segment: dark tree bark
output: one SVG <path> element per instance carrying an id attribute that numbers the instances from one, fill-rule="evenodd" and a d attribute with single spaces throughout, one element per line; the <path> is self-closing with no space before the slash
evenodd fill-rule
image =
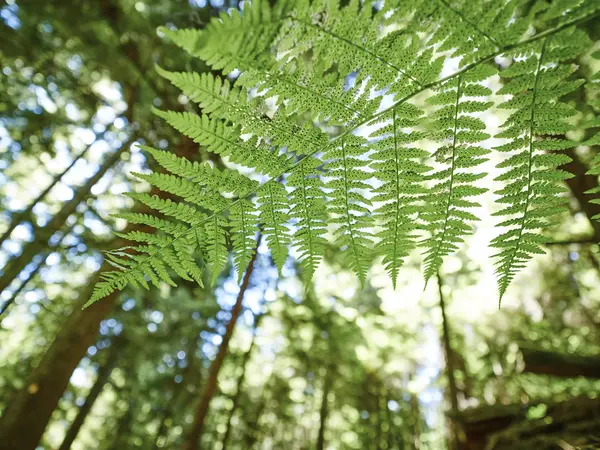
<path id="1" fill-rule="evenodd" d="M 236 391 L 232 398 L 233 403 L 227 417 L 227 428 L 222 440 L 222 446 L 221 450 L 226 450 L 227 448 L 229 438 L 232 428 L 232 420 L 238 407 L 242 392 L 243 385 L 245 381 L 246 372 L 246 368 L 251 356 L 255 344 L 256 336 L 256 331 L 264 314 L 260 314 L 255 317 L 254 332 L 248 349 L 245 353 L 242 361 L 241 372 L 237 380 L 236 387 Z"/>
<path id="2" fill-rule="evenodd" d="M 131 138 L 105 160 L 95 174 L 87 180 L 85 184 L 76 189 L 75 194 L 71 200 L 64 205 L 58 213 L 54 215 L 47 225 L 40 229 L 36 235 L 34 240 L 24 245 L 23 249 L 20 255 L 11 259 L 5 267 L 0 278 L 0 293 L 6 289 L 32 259 L 36 255 L 48 247 L 48 241 L 53 234 L 64 226 L 69 216 L 75 211 L 77 207 L 89 194 L 92 188 L 106 173 L 110 169 L 120 160 L 122 154 L 128 150 L 135 139 Z"/>
<path id="3" fill-rule="evenodd" d="M 450 400 L 451 408 L 451 417 L 455 417 L 459 413 L 458 398 L 458 390 L 455 375 L 455 369 L 453 351 L 451 344 L 450 332 L 450 328 L 446 312 L 445 300 L 442 288 L 443 282 L 442 278 L 438 273 L 438 285 L 439 299 L 442 318 L 442 340 L 444 351 L 449 392 L 448 396 Z M 449 422 L 451 443 L 450 447 L 455 449 L 460 448 L 461 436 L 456 423 L 452 418 L 449 418 Z"/>
<path id="4" fill-rule="evenodd" d="M 316 450 L 323 450 L 325 446 L 325 434 L 329 412 L 329 405 L 328 396 L 331 390 L 333 382 L 333 368 L 329 366 L 325 375 L 323 387 L 323 394 L 321 402 L 320 411 L 320 425 L 319 427 L 316 445 Z"/>
<path id="5" fill-rule="evenodd" d="M 203 431 L 211 400 L 214 396 L 217 390 L 217 386 L 218 376 L 224 360 L 228 352 L 228 348 L 229 342 L 233 334 L 237 320 L 242 312 L 242 306 L 244 295 L 249 285 L 250 278 L 252 274 L 256 257 L 256 252 L 255 252 L 246 270 L 236 302 L 231 312 L 231 318 L 227 325 L 222 341 L 216 356 L 210 366 L 208 376 L 202 397 L 195 413 L 191 428 L 184 441 L 183 448 L 186 450 L 197 450 L 199 447 L 199 441 Z"/>
<path id="6" fill-rule="evenodd" d="M 523 372 L 539 374 L 551 375 L 559 377 L 576 377 L 581 376 L 596 379 L 600 378 L 600 358 L 596 357 L 589 357 L 567 354 L 540 349 L 521 346 L 520 349 L 525 365 Z"/>
<path id="7" fill-rule="evenodd" d="M 85 421 L 95 402 L 103 390 L 107 382 L 118 359 L 119 354 L 122 349 L 121 347 L 123 340 L 121 337 L 113 338 L 107 359 L 99 369 L 97 377 L 84 403 L 79 410 L 73 422 L 69 428 L 58 450 L 69 450 Z"/>
<path id="8" fill-rule="evenodd" d="M 100 323 L 112 308 L 118 296 L 117 292 L 83 310 L 83 306 L 91 296 L 95 280 L 92 281 L 83 291 L 73 306 L 74 310 L 60 329 L 58 334 L 38 365 L 31 373 L 22 389 L 16 392 L 7 405 L 0 420 L 0 450 L 35 450 L 54 409 L 67 386 L 71 375 L 90 345 L 94 343 Z"/>

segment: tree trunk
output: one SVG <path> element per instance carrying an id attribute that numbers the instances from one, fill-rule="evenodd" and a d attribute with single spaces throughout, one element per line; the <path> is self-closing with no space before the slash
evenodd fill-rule
<path id="1" fill-rule="evenodd" d="M 69 428 L 58 450 L 69 450 L 80 430 L 86 418 L 103 389 L 108 380 L 117 361 L 121 348 L 122 338 L 118 337 L 113 339 L 107 360 L 104 363 L 99 369 L 97 377 L 84 403 L 79 410 L 73 422 Z"/>
<path id="2" fill-rule="evenodd" d="M 221 450 L 226 450 L 232 427 L 232 420 L 238 407 L 246 374 L 246 367 L 249 361 L 255 344 L 256 336 L 256 332 L 259 326 L 261 319 L 265 314 L 260 314 L 255 317 L 254 332 L 248 350 L 245 352 L 242 363 L 242 370 L 237 380 L 236 387 L 236 391 L 232 399 L 233 404 L 227 418 L 227 428 L 222 440 L 222 445 Z"/>
<path id="3" fill-rule="evenodd" d="M 21 254 L 17 257 L 12 258 L 5 267 L 0 278 L 0 293 L 5 290 L 35 256 L 48 246 L 48 241 L 53 234 L 62 228 L 71 214 L 75 211 L 77 207 L 89 194 L 92 188 L 105 174 L 110 169 L 120 160 L 121 154 L 128 150 L 134 140 L 131 138 L 106 159 L 95 174 L 87 180 L 85 184 L 76 189 L 74 197 L 62 207 L 60 211 L 49 221 L 47 225 L 40 229 L 34 240 L 24 245 Z"/>
<path id="4" fill-rule="evenodd" d="M 530 373 L 550 375 L 560 377 L 575 377 L 582 376 L 587 378 L 596 379 L 600 378 L 600 358 L 596 357 L 589 357 L 567 354 L 540 349 L 521 346 L 520 349 L 525 365 L 523 372 Z"/>
<path id="5" fill-rule="evenodd" d="M 61 328 L 54 341 L 44 355 L 37 367 L 33 370 L 23 388 L 15 393 L 7 405 L 0 420 L 0 450 L 34 450 L 39 443 L 50 417 L 69 382 L 70 376 L 89 347 L 94 343 L 100 323 L 113 306 L 118 296 L 117 292 L 83 310 L 83 306 L 91 296 L 95 280 L 93 279 L 74 304 L 72 313 Z"/>
<path id="6" fill-rule="evenodd" d="M 183 447 L 186 450 L 197 450 L 199 447 L 199 442 L 204 426 L 210 403 L 216 392 L 218 376 L 224 359 L 227 354 L 229 342 L 232 336 L 237 320 L 241 314 L 244 295 L 249 285 L 249 281 L 254 267 L 258 246 L 246 270 L 240 290 L 234 306 L 231 312 L 231 318 L 227 325 L 222 341 L 216 356 L 210 366 L 208 376 L 203 394 L 195 413 L 191 430 L 184 440 Z M 258 241 L 260 243 L 260 235 Z"/>
<path id="7" fill-rule="evenodd" d="M 325 446 L 325 437 L 326 425 L 328 417 L 329 411 L 329 406 L 328 397 L 331 390 L 333 379 L 333 367 L 328 367 L 325 375 L 323 389 L 323 394 L 321 402 L 320 411 L 320 424 L 317 439 L 316 446 L 316 450 L 323 450 Z"/>
<path id="8" fill-rule="evenodd" d="M 442 339 L 444 351 L 449 392 L 448 391 L 451 407 L 451 417 L 455 417 L 459 414 L 458 397 L 458 389 L 456 384 L 453 352 L 450 339 L 450 329 L 446 313 L 445 304 L 445 300 L 442 289 L 443 281 L 438 272 L 438 281 L 439 299 L 442 318 Z M 461 440 L 459 431 L 453 418 L 448 418 L 451 442 L 449 446 L 452 450 L 460 447 Z"/>
<path id="9" fill-rule="evenodd" d="M 47 188 L 42 191 L 24 210 L 13 213 L 10 223 L 0 238 L 0 246 L 2 246 L 3 242 L 9 237 L 14 229 L 24 220 L 29 218 L 35 206 L 59 183 L 62 178 L 79 160 L 83 158 L 91 146 L 89 144 L 85 149 L 80 152 L 73 160 L 70 165 L 59 174 L 57 174 Z"/>

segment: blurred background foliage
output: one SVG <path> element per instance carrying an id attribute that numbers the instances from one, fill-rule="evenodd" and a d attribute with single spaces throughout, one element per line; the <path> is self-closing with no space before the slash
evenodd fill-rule
<path id="1" fill-rule="evenodd" d="M 111 231 L 125 226 L 110 215 L 132 206 L 121 194 L 136 188 L 126 174 L 149 165 L 137 144 L 169 149 L 190 159 L 224 163 L 172 130 L 149 112 L 152 105 L 188 111 L 193 106 L 155 73 L 153 64 L 204 71 L 156 34 L 156 26 L 199 27 L 237 2 L 194 0 L 122 0 L 72 1 L 0 0 L 0 230 L 0 449 L 269 449 L 439 449 L 528 448 L 600 448 L 600 358 L 600 272 L 599 253 L 600 229 L 593 227 L 577 201 L 595 179 L 582 175 L 596 148 L 574 154 L 573 213 L 556 231 L 556 243 L 521 275 L 498 311 L 493 272 L 485 247 L 494 228 L 485 216 L 465 251 L 449 259 L 438 279 L 424 290 L 417 259 L 406 266 L 394 291 L 382 267 L 374 266 L 363 290 L 332 248 L 310 287 L 305 288 L 293 259 L 280 278 L 263 244 L 242 285 L 230 268 L 212 289 L 181 282 L 177 286 L 141 292 L 129 289 L 83 310 L 102 260 L 101 251 L 119 246 Z M 591 24 L 589 32 L 596 33 L 600 24 Z"/>

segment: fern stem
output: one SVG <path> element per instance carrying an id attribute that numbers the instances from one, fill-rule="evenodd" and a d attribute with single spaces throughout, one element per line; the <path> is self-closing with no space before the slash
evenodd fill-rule
<path id="1" fill-rule="evenodd" d="M 301 169 L 302 189 L 302 198 L 304 207 L 304 211 L 305 219 L 307 223 L 308 240 L 309 248 L 309 256 L 311 271 L 314 270 L 315 265 L 314 264 L 313 251 L 312 242 L 313 244 L 312 235 L 312 231 L 310 219 L 309 214 L 309 209 L 307 204 L 306 197 L 307 196 L 305 179 L 304 164 L 300 164 Z M 304 158 L 300 161 L 303 162 Z"/>
<path id="2" fill-rule="evenodd" d="M 247 249 L 245 241 L 245 237 L 248 235 L 247 232 L 245 216 L 244 202 L 240 202 L 240 215 L 242 230 L 242 236 L 243 242 L 242 246 L 243 252 L 243 257 L 242 261 L 244 262 L 248 260 L 250 259 L 246 259 L 247 253 Z M 241 278 L 241 273 L 240 276 Z"/>
<path id="3" fill-rule="evenodd" d="M 355 243 L 354 234 L 352 226 L 351 214 L 350 214 L 348 194 L 349 193 L 347 168 L 346 157 L 345 143 L 346 142 L 342 141 L 342 152 L 344 172 L 344 198 L 345 202 L 346 216 L 351 242 L 352 249 L 357 265 L 356 269 L 362 282 L 364 281 L 362 272 L 360 259 L 357 251 L 357 247 Z"/>
<path id="4" fill-rule="evenodd" d="M 540 53 L 534 81 L 531 112 L 530 114 L 529 137 L 528 148 L 529 146 L 526 198 L 521 219 L 519 223 L 519 231 L 517 236 L 516 245 L 510 257 L 509 263 L 506 265 L 505 274 L 510 275 L 515 258 L 520 248 L 521 242 L 531 198 L 532 173 L 533 167 L 533 156 L 534 150 L 533 146 L 534 140 L 534 125 L 536 105 L 536 101 L 537 89 L 548 39 L 544 39 Z M 505 289 L 506 282 L 500 288 L 499 308 Z"/>
<path id="5" fill-rule="evenodd" d="M 396 219 L 394 223 L 394 248 L 392 262 L 392 278 L 394 290 L 396 287 L 396 275 L 399 270 L 396 263 L 399 224 L 400 220 L 400 213 L 401 209 L 400 204 L 400 166 L 398 150 L 396 116 L 396 109 L 393 109 L 392 113 L 394 149 L 396 184 Z"/>
<path id="6" fill-rule="evenodd" d="M 458 79 L 457 92 L 455 106 L 453 130 L 453 136 L 450 175 L 445 216 L 440 238 L 437 243 L 435 252 L 432 260 L 435 262 L 437 259 L 442 246 L 443 246 L 448 228 L 448 223 L 450 216 L 450 211 L 452 203 L 452 198 L 454 187 L 454 180 L 456 165 L 456 155 L 457 133 L 458 116 L 460 101 L 462 94 L 462 75 L 459 75 Z M 429 274 L 426 278 L 425 284 L 427 285 L 427 281 L 434 274 Z"/>
<path id="7" fill-rule="evenodd" d="M 218 264 L 219 259 L 219 246 L 220 242 L 219 238 L 219 234 L 218 216 L 214 215 L 215 236 L 214 245 L 214 255 L 215 253 L 214 261 L 215 259 L 215 264 Z M 212 274 L 215 278 L 219 274 Z"/>
<path id="8" fill-rule="evenodd" d="M 281 246 L 279 234 L 277 228 L 277 222 L 275 218 L 275 212 L 273 208 L 274 202 L 274 201 L 271 182 L 268 183 L 269 194 L 270 200 L 271 200 L 269 209 L 271 214 L 271 219 L 274 225 L 273 229 L 276 242 L 276 248 L 281 248 Z"/>

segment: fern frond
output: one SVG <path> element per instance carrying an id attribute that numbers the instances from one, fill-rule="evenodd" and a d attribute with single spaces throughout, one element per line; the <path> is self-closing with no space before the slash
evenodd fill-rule
<path id="1" fill-rule="evenodd" d="M 425 0 L 416 7 L 416 20 L 435 24 L 436 28 L 430 42 L 437 43 L 440 51 L 452 51 L 452 56 L 461 58 L 461 67 L 490 56 L 504 46 L 518 42 L 530 25 L 531 18 L 517 14 L 517 9 L 523 3 L 516 0 L 509 0 L 472 2 L 467 0 Z"/>
<path id="2" fill-rule="evenodd" d="M 324 158 L 328 161 L 324 168 L 328 179 L 323 188 L 330 190 L 329 196 L 328 209 L 330 215 L 329 222 L 335 226 L 334 235 L 337 243 L 342 249 L 349 267 L 356 273 L 360 281 L 364 284 L 368 267 L 371 261 L 371 249 L 374 243 L 372 235 L 369 230 L 372 226 L 370 212 L 371 202 L 363 195 L 371 186 L 365 182 L 373 176 L 361 168 L 366 164 L 364 160 L 358 159 L 364 152 L 365 140 L 356 136 L 347 136 L 338 145 L 330 147 L 325 153 Z"/>
<path id="3" fill-rule="evenodd" d="M 486 173 L 478 172 L 474 169 L 486 160 L 485 155 L 490 152 L 479 144 L 490 136 L 485 132 L 486 126 L 482 120 L 469 114 L 485 112 L 493 105 L 489 102 L 484 102 L 474 99 L 491 96 L 491 90 L 479 83 L 494 74 L 495 70 L 487 65 L 482 65 L 445 83 L 437 89 L 438 93 L 428 99 L 429 103 L 441 106 L 436 113 L 431 132 L 434 138 L 446 142 L 433 154 L 441 169 L 429 175 L 428 179 L 434 183 L 427 195 L 423 196 L 426 205 L 420 217 L 425 221 L 425 229 L 432 235 L 422 243 L 426 249 L 424 263 L 424 275 L 426 282 L 437 274 L 444 257 L 456 251 L 466 235 L 471 233 L 472 229 L 468 222 L 478 220 L 477 216 L 467 210 L 481 205 L 470 199 L 484 193 L 486 189 L 474 186 L 474 182 L 484 177 Z"/>
<path id="4" fill-rule="evenodd" d="M 592 162 L 592 166 L 588 173 L 590 175 L 594 175 L 600 178 L 600 154 L 597 154 Z M 599 185 L 593 188 L 586 191 L 586 193 L 590 195 L 594 195 L 594 197 L 588 201 L 591 203 L 600 204 L 600 182 Z M 600 222 L 600 214 L 597 214 L 592 217 L 592 219 Z M 598 138 L 599 134 L 595 137 Z"/>
<path id="5" fill-rule="evenodd" d="M 203 250 L 206 257 L 207 264 L 210 269 L 211 275 L 211 284 L 215 284 L 216 280 L 227 264 L 228 255 L 227 242 L 227 220 L 218 214 L 214 214 L 204 225 L 204 234 L 205 232 L 204 242 L 205 246 Z"/>
<path id="6" fill-rule="evenodd" d="M 326 215 L 325 196 L 322 190 L 323 184 L 317 168 L 322 164 L 317 158 L 304 158 L 296 167 L 296 170 L 288 177 L 287 181 L 292 190 L 289 197 L 291 204 L 289 215 L 294 222 L 296 230 L 293 234 L 292 243 L 299 253 L 299 260 L 307 280 L 311 279 L 321 260 L 327 240 L 323 237 L 326 231 Z"/>
<path id="7" fill-rule="evenodd" d="M 290 242 L 289 230 L 287 224 L 290 218 L 288 211 L 288 203 L 287 194 L 284 186 L 280 183 L 276 181 L 269 181 L 260 187 L 257 194 L 257 200 L 259 205 L 260 215 L 260 221 L 262 224 L 262 231 L 274 261 L 280 274 L 283 267 L 288 257 L 288 249 Z"/>
<path id="8" fill-rule="evenodd" d="M 256 237 L 258 230 L 258 217 L 255 205 L 250 201 L 246 199 L 242 199 L 231 206 L 229 218 L 230 233 L 232 237 L 232 241 L 234 253 L 234 260 L 238 273 L 238 281 L 240 281 L 254 253 L 256 245 Z"/>
<path id="9" fill-rule="evenodd" d="M 571 127 L 566 120 L 576 113 L 572 108 L 559 100 L 556 90 L 573 72 L 572 66 L 564 61 L 574 58 L 582 51 L 582 39 L 576 30 L 570 30 L 553 37 L 546 38 L 520 51 L 514 56 L 520 58 L 500 74 L 510 80 L 498 94 L 510 94 L 514 97 L 500 106 L 514 111 L 503 125 L 504 131 L 497 136 L 511 140 L 496 150 L 510 152 L 512 156 L 497 166 L 506 170 L 496 180 L 508 182 L 499 192 L 498 202 L 506 206 L 495 214 L 508 217 L 499 225 L 509 229 L 493 240 L 491 245 L 500 249 L 497 258 L 498 285 L 501 299 L 516 274 L 534 254 L 544 253 L 542 246 L 548 239 L 537 231 L 541 228 L 545 228 L 553 223 L 554 216 L 564 210 L 567 199 L 558 195 L 566 190 L 559 183 L 572 176 L 557 167 L 571 160 L 566 155 L 541 153 L 570 147 L 575 144 L 563 138 L 551 139 L 551 135 L 564 135 Z"/>
<path id="10" fill-rule="evenodd" d="M 169 72 L 158 68 L 159 74 L 170 81 L 184 93 L 191 100 L 202 106 L 203 112 L 232 121 L 241 125 L 241 133 L 251 135 L 259 139 L 261 143 L 268 145 L 275 145 L 279 148 L 285 147 L 299 154 L 305 154 L 316 151 L 327 144 L 327 138 L 325 134 L 311 124 L 299 125 L 288 117 L 285 108 L 281 107 L 270 117 L 260 112 L 259 108 L 261 99 L 257 98 L 253 100 L 248 97 L 244 90 L 231 86 L 228 80 L 222 81 L 219 77 L 206 73 L 201 74 L 181 72 Z"/>
<path id="11" fill-rule="evenodd" d="M 219 22 L 212 22 L 204 32 L 186 29 L 166 32 L 174 41 L 193 55 L 201 58 L 214 69 L 227 73 L 237 70 L 242 72 L 237 80 L 238 85 L 250 88 L 258 87 L 262 97 L 274 99 L 278 104 L 285 102 L 289 112 L 312 112 L 316 119 L 326 119 L 338 123 L 346 123 L 360 116 L 366 116 L 376 110 L 379 101 L 371 100 L 369 110 L 363 102 L 359 111 L 351 106 L 358 96 L 357 89 L 344 89 L 342 84 L 331 83 L 332 75 L 323 77 L 319 72 L 302 70 L 302 64 L 295 68 L 294 72 L 286 72 L 279 69 L 280 63 L 276 57 L 270 57 L 270 47 L 278 31 L 277 26 L 266 19 L 249 30 L 246 21 L 240 19 L 240 15 L 234 12 L 230 18 Z M 187 35 L 192 35 L 197 43 L 190 50 Z"/>
<path id="12" fill-rule="evenodd" d="M 587 102 L 593 110 L 595 118 L 588 123 L 588 127 L 600 127 L 600 72 L 597 72 L 591 76 L 590 81 L 586 86 Z M 593 197 L 588 201 L 595 204 L 600 204 L 600 153 L 598 153 L 591 162 L 591 167 L 587 174 L 598 177 L 598 185 L 595 187 L 585 192 Z M 590 138 L 586 140 L 583 144 L 589 146 L 600 146 L 600 132 L 598 132 Z M 590 56 L 595 60 L 600 61 L 600 51 L 596 51 Z M 591 218 L 600 222 L 600 214 L 596 214 Z"/>
<path id="13" fill-rule="evenodd" d="M 422 121 L 422 110 L 409 104 L 405 104 L 392 110 L 389 115 L 382 118 L 388 124 L 371 134 L 371 139 L 378 139 L 370 146 L 375 152 L 370 156 L 373 162 L 369 165 L 374 171 L 374 177 L 382 183 L 374 191 L 373 203 L 380 204 L 373 212 L 375 224 L 382 229 L 376 236 L 377 240 L 376 253 L 383 257 L 383 262 L 395 288 L 399 271 L 405 259 L 416 246 L 417 231 L 416 215 L 421 210 L 420 197 L 428 191 L 423 184 L 426 178 L 425 174 L 432 169 L 421 162 L 430 156 L 428 152 L 410 145 L 426 137 L 426 133 L 417 131 L 407 132 L 403 130 L 417 127 Z"/>
<path id="14" fill-rule="evenodd" d="M 383 32 L 385 24 L 390 20 L 385 17 L 394 12 L 394 8 L 387 3 L 374 13 L 370 4 L 361 5 L 359 1 L 353 0 L 341 9 L 335 2 L 331 5 L 326 2 L 304 2 L 291 14 L 291 18 L 283 25 L 278 46 L 279 51 L 285 54 L 287 61 L 303 61 L 306 53 L 310 49 L 311 61 L 325 61 L 331 66 L 335 64 L 335 69 L 342 77 L 357 71 L 356 84 L 366 83 L 365 89 L 384 89 L 398 97 L 403 97 L 438 77 L 444 58 L 433 59 L 433 48 L 424 48 L 416 30 L 411 28 L 397 29 L 388 33 Z M 324 71 L 334 68 L 325 66 Z"/>
<path id="15" fill-rule="evenodd" d="M 223 120 L 209 118 L 207 114 L 200 116 L 187 112 L 162 111 L 153 109 L 154 113 L 168 122 L 171 126 L 197 143 L 203 145 L 210 152 L 227 157 L 234 163 L 253 168 L 259 172 L 268 175 L 278 174 L 288 165 L 288 159 L 284 155 L 280 155 L 266 146 L 258 144 L 256 139 L 242 140 L 239 127 L 228 125 Z"/>

